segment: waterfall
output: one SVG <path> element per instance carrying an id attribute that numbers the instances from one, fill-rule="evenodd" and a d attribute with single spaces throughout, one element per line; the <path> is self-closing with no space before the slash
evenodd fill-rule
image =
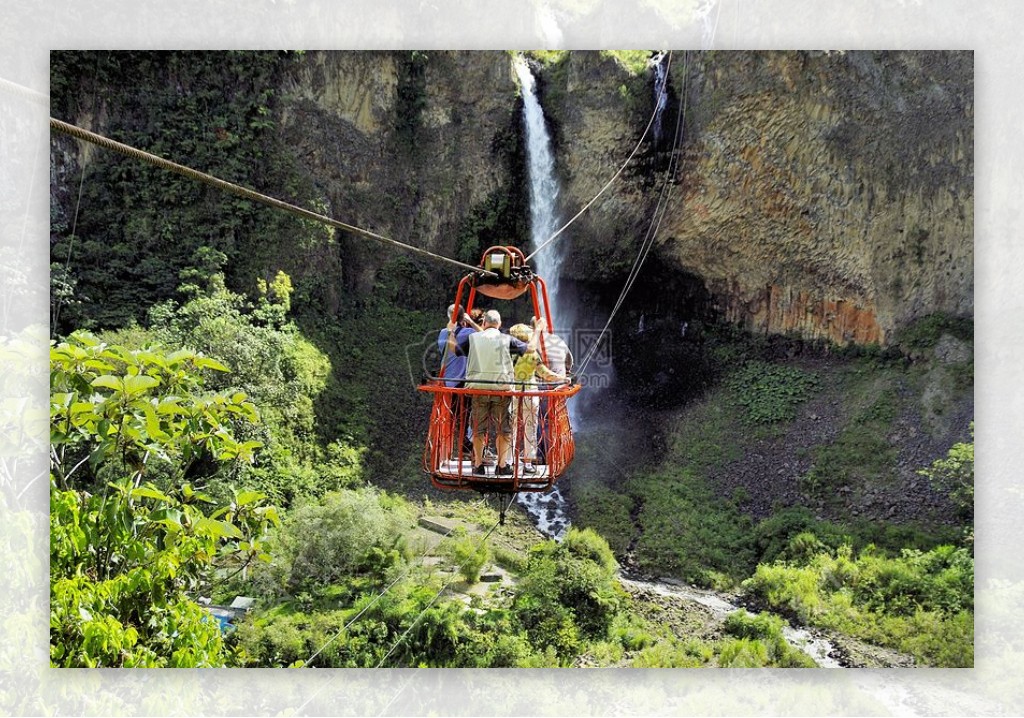
<path id="1" fill-rule="evenodd" d="M 535 80 L 525 60 L 520 55 L 514 58 L 514 67 L 519 79 L 524 105 L 524 121 L 527 146 L 531 228 L 531 252 L 535 250 L 558 230 L 560 225 L 557 207 L 559 189 L 554 169 L 555 165 L 550 138 L 539 101 L 535 92 Z M 565 237 L 561 237 L 545 247 L 533 260 L 536 272 L 546 281 L 551 304 L 552 321 L 556 332 L 569 343 L 571 331 L 571 299 L 560 291 L 560 276 L 565 253 Z"/>
<path id="2" fill-rule="evenodd" d="M 557 210 L 558 186 L 551 143 L 541 107 L 535 91 L 535 80 L 524 58 L 518 54 L 512 62 L 518 77 L 522 94 L 528 170 L 531 226 L 531 252 L 535 250 L 559 229 L 560 221 Z M 572 335 L 575 302 L 572 293 L 563 287 L 560 278 L 565 252 L 565 237 L 561 237 L 547 246 L 532 260 L 535 271 L 546 281 L 551 308 L 551 317 L 555 332 L 573 348 Z M 519 494 L 518 500 L 541 532 L 556 539 L 560 539 L 570 524 L 565 513 L 565 502 L 557 486 L 548 494 L 530 493 Z M 579 422 L 574 405 L 570 402 L 570 421 L 574 427 L 579 427 Z"/>
<path id="3" fill-rule="evenodd" d="M 667 81 L 667 69 L 664 62 L 666 53 L 662 52 L 650 60 L 655 72 L 654 94 L 655 112 L 653 123 L 653 145 L 656 149 L 660 142 L 662 134 L 662 117 L 667 101 L 666 85 Z"/>

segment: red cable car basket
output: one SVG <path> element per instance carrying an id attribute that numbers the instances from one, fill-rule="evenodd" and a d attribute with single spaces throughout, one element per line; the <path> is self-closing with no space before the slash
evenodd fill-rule
<path id="1" fill-rule="evenodd" d="M 418 390 L 434 394 L 422 464 L 435 487 L 443 489 L 468 489 L 497 493 L 536 492 L 549 490 L 572 462 L 575 448 L 566 402 L 582 388 L 570 378 L 564 384 L 501 384 L 492 389 L 447 387 L 442 368 L 438 376 L 430 377 Z M 499 299 L 513 299 L 530 290 L 535 316 L 543 316 L 553 331 L 545 282 L 526 266 L 523 253 L 515 247 L 491 247 L 483 255 L 480 266 L 494 274 L 470 274 L 460 281 L 454 305 L 460 307 L 463 294 L 468 286 L 467 313 L 471 310 L 477 292 Z M 484 461 L 486 475 L 474 474 L 474 458 L 466 437 L 469 428 L 483 431 L 488 428 L 473 426 L 472 396 L 491 396 L 510 400 L 512 431 L 508 462 L 511 474 L 498 476 L 499 457 Z M 542 360 L 547 361 L 543 334 L 538 347 Z"/>

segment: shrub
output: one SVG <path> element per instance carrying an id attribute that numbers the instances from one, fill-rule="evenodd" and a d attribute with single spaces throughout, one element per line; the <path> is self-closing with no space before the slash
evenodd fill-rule
<path id="1" fill-rule="evenodd" d="M 920 470 L 919 474 L 926 476 L 936 489 L 947 493 L 956 505 L 962 519 L 973 523 L 974 503 L 974 421 L 970 423 L 971 442 L 957 442 L 948 450 L 946 458 L 935 460 L 929 468 Z"/>
<path id="2" fill-rule="evenodd" d="M 406 536 L 413 524 L 412 512 L 405 501 L 372 488 L 332 492 L 318 501 L 305 503 L 289 511 L 281 527 L 271 538 L 275 561 L 253 576 L 257 589 L 269 596 L 315 589 L 321 585 L 349 581 L 362 575 L 374 582 L 382 581 L 389 569 L 407 558 Z"/>
<path id="3" fill-rule="evenodd" d="M 714 656 L 713 648 L 709 645 L 693 639 L 683 641 L 674 637 L 670 637 L 643 649 L 637 655 L 633 657 L 631 665 L 637 668 L 694 668 L 708 665 Z"/>
<path id="4" fill-rule="evenodd" d="M 635 615 L 630 613 L 619 613 L 613 620 L 609 629 L 609 638 L 619 643 L 625 649 L 631 651 L 640 650 L 654 644 L 656 640 L 646 622 Z"/>
<path id="5" fill-rule="evenodd" d="M 470 537 L 463 527 L 456 527 L 443 547 L 445 554 L 455 565 L 466 582 L 472 584 L 478 582 L 482 567 L 490 560 L 490 551 L 486 542 Z"/>
<path id="6" fill-rule="evenodd" d="M 740 640 L 727 643 L 721 652 L 720 665 L 738 667 L 754 667 L 757 663 L 746 664 L 759 658 L 763 647 L 767 665 L 782 667 L 816 667 L 815 662 L 807 655 L 787 642 L 783 633 L 785 623 L 782 618 L 766 613 L 751 615 L 743 608 L 727 616 L 724 626 L 726 633 Z"/>
<path id="7" fill-rule="evenodd" d="M 768 650 L 763 642 L 744 638 L 729 640 L 721 649 L 718 656 L 718 666 L 728 668 L 754 668 L 763 667 L 769 664 Z"/>
<path id="8" fill-rule="evenodd" d="M 564 659 L 576 654 L 581 638 L 605 638 L 612 621 L 622 606 L 625 595 L 615 577 L 616 564 L 608 544 L 591 530 L 570 529 L 562 542 L 547 541 L 531 548 L 526 571 L 517 587 L 512 606 L 519 620 L 536 645 L 544 648 L 552 645 L 559 656 Z"/>
<path id="9" fill-rule="evenodd" d="M 729 614 L 724 623 L 724 630 L 729 634 L 738 638 L 761 639 L 770 639 L 780 636 L 784 623 L 781 618 L 765 613 L 755 615 L 749 613 L 744 609 L 740 609 Z"/>
<path id="10" fill-rule="evenodd" d="M 229 429 L 234 421 L 255 421 L 257 412 L 242 393 L 224 394 L 204 391 L 203 369 L 224 370 L 219 363 L 190 351 L 165 352 L 155 347 L 141 352 L 103 344 L 90 335 L 76 334 L 51 349 L 50 600 L 50 657 L 52 665 L 66 667 L 187 667 L 224 665 L 228 661 L 215 620 L 190 598 L 213 577 L 215 569 L 239 571 L 255 560 L 266 559 L 263 536 L 278 515 L 257 491 L 234 491 L 229 505 L 219 506 L 185 480 L 186 472 L 198 479 L 204 466 L 215 472 L 226 461 L 251 459 L 257 445 L 238 441 Z M 173 488 L 165 492 L 147 479 L 156 468 Z"/>
<path id="11" fill-rule="evenodd" d="M 927 665 L 968 667 L 973 659 L 973 560 L 965 548 L 941 546 L 926 552 L 905 548 L 898 557 L 888 557 L 872 547 L 867 547 L 856 556 L 848 546 L 837 550 L 835 556 L 821 552 L 803 566 L 776 564 L 758 566 L 754 575 L 743 584 L 774 608 L 792 612 L 803 622 L 845 632 L 863 639 L 910 653 Z"/>

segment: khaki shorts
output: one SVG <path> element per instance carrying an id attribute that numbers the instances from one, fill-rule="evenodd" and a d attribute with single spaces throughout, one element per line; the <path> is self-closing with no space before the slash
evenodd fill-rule
<path id="1" fill-rule="evenodd" d="M 511 397 L 504 396 L 471 395 L 472 420 L 474 436 L 485 434 L 492 425 L 497 433 L 506 436 L 510 436 L 512 432 L 511 423 Z"/>

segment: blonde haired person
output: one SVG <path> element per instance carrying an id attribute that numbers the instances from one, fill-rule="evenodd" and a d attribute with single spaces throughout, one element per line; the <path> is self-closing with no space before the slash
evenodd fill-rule
<path id="1" fill-rule="evenodd" d="M 522 417 L 524 474 L 536 474 L 535 463 L 537 459 L 537 445 L 539 396 L 522 396 L 513 398 L 512 417 L 513 432 L 519 425 L 519 418 Z M 537 379 L 546 383 L 561 383 L 565 381 L 565 375 L 554 372 L 543 362 L 538 351 L 534 349 L 521 355 L 516 362 L 514 369 L 515 389 L 522 391 L 530 391 L 538 388 Z M 509 334 L 520 341 L 535 344 L 535 333 L 529 325 L 517 324 L 510 328 Z"/>

